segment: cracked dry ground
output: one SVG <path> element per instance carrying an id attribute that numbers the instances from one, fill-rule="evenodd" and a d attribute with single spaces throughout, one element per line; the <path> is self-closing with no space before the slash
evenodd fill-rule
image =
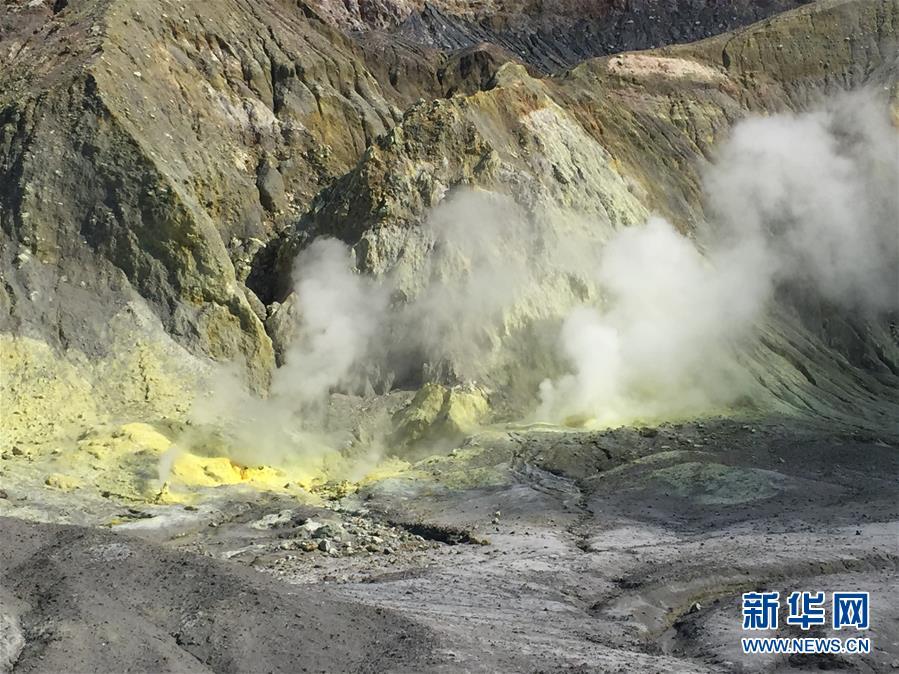
<path id="1" fill-rule="evenodd" d="M 17 543 L 0 551 L 3 586 L 36 598 L 21 619 L 26 644 L 15 671 L 30 671 L 70 656 L 77 629 L 83 664 L 94 663 L 91 647 L 121 640 L 122 625 L 156 635 L 150 644 L 159 670 L 185 671 L 186 664 L 215 663 L 216 671 L 240 671 L 252 657 L 253 668 L 279 671 L 796 671 L 826 669 L 883 672 L 899 666 L 899 602 L 895 590 L 899 573 L 899 438 L 777 418 L 747 423 L 731 420 L 587 433 L 534 429 L 484 431 L 449 456 L 422 460 L 413 476 L 398 475 L 315 508 L 272 497 L 225 499 L 188 510 L 175 506 L 146 508 L 114 533 L 68 527 L 61 547 L 58 527 L 7 521 Z M 755 589 L 863 589 L 872 592 L 871 655 L 795 658 L 740 655 L 740 592 Z M 104 613 L 120 605 L 121 625 Z M 478 476 L 460 487 L 458 475 Z"/>

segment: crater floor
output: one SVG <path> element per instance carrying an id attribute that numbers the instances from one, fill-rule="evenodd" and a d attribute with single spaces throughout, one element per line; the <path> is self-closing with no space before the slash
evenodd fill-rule
<path id="1" fill-rule="evenodd" d="M 560 671 L 799 671 L 823 669 L 882 672 L 899 666 L 899 437 L 778 417 L 761 420 L 715 419 L 653 428 L 579 432 L 535 428 L 483 431 L 448 455 L 428 458 L 388 478 L 337 487 L 316 501 L 229 485 L 213 489 L 197 505 L 119 504 L 81 514 L 106 527 L 67 527 L 3 518 L 4 545 L 0 549 L 0 619 L 6 627 L 0 654 L 19 671 Z M 741 592 L 759 588 L 775 590 L 865 590 L 872 593 L 871 655 L 808 658 L 741 655 Z M 2 513 L 35 517 L 41 492 L 27 497 L 7 492 Z M 59 500 L 65 492 L 49 488 L 42 492 Z"/>

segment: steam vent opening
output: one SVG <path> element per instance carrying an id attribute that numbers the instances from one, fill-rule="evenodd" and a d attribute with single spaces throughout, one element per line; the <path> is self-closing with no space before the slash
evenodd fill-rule
<path id="1" fill-rule="evenodd" d="M 899 154 L 899 5 L 893 0 L 596 1 L 452 0 L 253 0 L 5 0 L 0 24 L 0 674 L 118 672 L 778 672 L 823 669 L 884 673 L 899 668 Z"/>

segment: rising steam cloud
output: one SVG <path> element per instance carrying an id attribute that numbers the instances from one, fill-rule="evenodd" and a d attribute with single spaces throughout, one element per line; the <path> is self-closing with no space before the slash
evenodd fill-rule
<path id="1" fill-rule="evenodd" d="M 899 143 L 882 105 L 864 94 L 843 97 L 827 110 L 801 115 L 783 114 L 739 123 L 706 176 L 705 185 L 712 221 L 704 255 L 700 255 L 693 243 L 660 218 L 651 220 L 645 226 L 620 232 L 601 253 L 595 276 L 609 303 L 603 308 L 578 308 L 564 321 L 559 344 L 572 373 L 541 385 L 538 417 L 555 420 L 580 413 L 608 422 L 699 412 L 710 407 L 730 404 L 749 390 L 731 355 L 751 336 L 774 290 L 779 285 L 800 286 L 848 311 L 872 314 L 896 309 L 899 303 Z"/>
<path id="2" fill-rule="evenodd" d="M 705 258 L 690 241 L 661 218 L 653 218 L 645 225 L 620 231 L 604 248 L 595 268 L 595 278 L 608 302 L 604 308 L 579 307 L 564 321 L 559 342 L 563 357 L 571 364 L 572 373 L 555 381 L 547 380 L 541 385 L 538 418 L 557 421 L 573 415 L 585 416 L 606 424 L 706 408 L 739 387 L 730 357 L 732 343 L 746 334 L 769 294 L 767 262 L 754 246 L 742 245 Z"/>
<path id="3" fill-rule="evenodd" d="M 899 300 L 896 265 L 899 260 L 899 139 L 882 104 L 863 93 L 840 98 L 830 109 L 801 115 L 781 115 L 747 120 L 737 126 L 705 181 L 712 212 L 728 241 L 748 242 L 764 249 L 771 282 L 805 282 L 826 298 L 845 308 L 879 312 L 895 309 Z"/>
<path id="4" fill-rule="evenodd" d="M 164 480 L 178 452 L 185 446 L 210 444 L 204 429 L 214 429 L 222 450 L 243 463 L 251 464 L 259 461 L 280 464 L 302 459 L 308 466 L 324 459 L 336 448 L 345 448 L 351 440 L 327 427 L 326 408 L 329 394 L 334 390 L 365 392 L 365 364 L 373 351 L 373 341 L 379 336 L 388 301 L 385 288 L 354 271 L 351 250 L 343 244 L 333 239 L 318 239 L 298 256 L 293 279 L 297 303 L 301 308 L 295 338 L 287 350 L 285 364 L 274 372 L 269 396 L 263 399 L 251 394 L 240 383 L 236 368 L 222 368 L 216 372 L 209 395 L 200 397 L 194 404 L 191 416 L 195 426 L 160 466 L 160 480 Z"/>
<path id="5" fill-rule="evenodd" d="M 705 175 L 708 222 L 696 241 L 657 216 L 640 226 L 620 229 L 602 246 L 583 230 L 553 244 L 545 236 L 546 224 L 520 214 L 508 199 L 467 192 L 453 195 L 436 208 L 421 230 L 416 269 L 396 269 L 376 279 L 357 273 L 351 248 L 333 239 L 317 240 L 299 256 L 294 275 L 298 329 L 267 400 L 236 398 L 231 386 L 207 403 L 205 417 L 240 418 L 231 433 L 246 446 L 292 447 L 309 442 L 308 423 L 335 390 L 359 393 L 388 389 L 395 380 L 418 382 L 435 377 L 466 380 L 496 352 L 521 306 L 546 304 L 536 287 L 564 277 L 584 279 L 583 304 L 569 294 L 566 306 L 553 306 L 539 318 L 558 321 L 558 338 L 545 358 L 531 361 L 554 363 L 532 401 L 535 419 L 558 422 L 577 415 L 608 424 L 697 413 L 732 404 L 751 389 L 736 354 L 751 341 L 777 287 L 797 286 L 847 310 L 872 314 L 899 309 L 899 174 L 899 140 L 881 101 L 855 93 L 818 112 L 748 119 L 735 127 Z"/>
<path id="6" fill-rule="evenodd" d="M 272 386 L 272 396 L 285 398 L 292 404 L 306 409 L 321 404 L 333 389 L 356 391 L 363 390 L 366 383 L 364 363 L 373 351 L 373 342 L 381 333 L 389 299 L 386 288 L 367 277 L 354 273 L 352 254 L 348 247 L 335 239 L 318 239 L 300 254 L 294 271 L 294 284 L 301 315 L 296 338 L 287 350 L 284 366 L 276 371 Z"/>

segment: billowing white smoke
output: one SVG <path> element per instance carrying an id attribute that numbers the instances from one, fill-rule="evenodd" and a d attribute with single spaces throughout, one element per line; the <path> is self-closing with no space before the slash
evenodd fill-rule
<path id="1" fill-rule="evenodd" d="M 538 418 L 560 420 L 573 415 L 585 415 L 603 423 L 623 422 L 635 416 L 650 417 L 706 408 L 738 387 L 730 362 L 728 344 L 745 334 L 766 300 L 769 291 L 767 262 L 754 246 L 746 245 L 719 254 L 709 261 L 701 255 L 693 243 L 661 218 L 653 218 L 643 226 L 623 230 L 604 247 L 596 266 L 596 280 L 608 299 L 605 308 L 581 307 L 574 310 L 564 322 L 560 338 L 561 352 L 574 371 L 555 382 L 548 380 L 541 385 Z"/>
<path id="2" fill-rule="evenodd" d="M 284 397 L 290 405 L 305 409 L 322 403 L 334 388 L 357 391 L 366 385 L 364 362 L 372 352 L 374 340 L 380 337 L 389 298 L 386 289 L 368 277 L 355 273 L 351 251 L 345 244 L 333 239 L 318 239 L 299 255 L 294 273 L 294 285 L 300 311 L 298 333 L 286 353 L 284 366 L 275 371 L 271 389 L 272 397 Z"/>
<path id="3" fill-rule="evenodd" d="M 428 246 L 428 253 L 416 275 L 426 281 L 423 287 L 416 288 L 398 312 L 388 318 L 391 339 L 389 347 L 400 367 L 410 366 L 426 377 L 447 376 L 470 380 L 483 365 L 482 360 L 491 349 L 490 335 L 502 322 L 506 311 L 516 303 L 532 282 L 529 251 L 533 250 L 532 231 L 512 200 L 506 197 L 472 190 L 461 190 L 447 197 L 429 216 L 422 227 L 422 234 Z M 396 288 L 403 286 L 402 277 L 396 272 L 385 281 Z"/>
<path id="4" fill-rule="evenodd" d="M 300 311 L 294 339 L 287 351 L 285 364 L 274 372 L 269 398 L 262 399 L 248 392 L 242 385 L 236 368 L 223 368 L 216 372 L 217 380 L 212 382 L 210 394 L 195 401 L 191 417 L 197 429 L 190 432 L 160 466 L 160 479 L 164 480 L 182 446 L 215 444 L 204 429 L 214 429 L 224 451 L 239 461 L 250 464 L 257 462 L 282 463 L 303 459 L 310 467 L 336 446 L 346 445 L 347 440 L 329 431 L 324 417 L 329 393 L 335 389 L 362 391 L 366 382 L 366 362 L 379 335 L 388 300 L 387 292 L 371 279 L 355 272 L 351 252 L 343 243 L 331 239 L 318 239 L 298 256 L 293 279 Z"/>
<path id="5" fill-rule="evenodd" d="M 862 93 L 840 98 L 829 110 L 799 115 L 782 115 L 747 120 L 736 126 L 705 182 L 712 212 L 731 242 L 752 241 L 764 246 L 776 280 L 806 282 L 826 298 L 847 308 L 880 311 L 896 308 L 899 297 L 896 281 L 899 256 L 899 139 L 882 105 Z"/>
<path id="6" fill-rule="evenodd" d="M 336 239 L 319 238 L 298 256 L 293 275 L 298 329 L 272 382 L 272 394 L 302 407 L 322 403 L 333 389 L 353 393 L 368 393 L 376 382 L 383 387 L 396 376 L 410 375 L 416 380 L 433 376 L 469 377 L 484 350 L 488 328 L 502 322 L 503 313 L 530 284 L 527 255 L 513 251 L 510 241 L 521 241 L 526 226 L 510 199 L 466 189 L 449 196 L 429 216 L 419 231 L 417 268 L 411 271 L 404 266 L 378 279 L 356 272 L 353 249 Z"/>
<path id="7" fill-rule="evenodd" d="M 706 177 L 706 191 L 714 226 L 704 256 L 668 223 L 655 218 L 642 227 L 620 231 L 600 255 L 595 276 L 608 302 L 603 308 L 578 308 L 566 319 L 559 340 L 560 350 L 572 373 L 541 385 L 538 417 L 555 421 L 580 414 L 605 422 L 694 413 L 730 403 L 748 391 L 731 356 L 742 340 L 749 338 L 776 285 L 783 282 L 809 289 L 848 310 L 872 313 L 896 309 L 899 305 L 899 141 L 881 105 L 863 94 L 844 97 L 828 111 L 750 119 L 737 125 Z"/>
<path id="8" fill-rule="evenodd" d="M 250 394 L 239 383 L 237 368 L 221 368 L 209 394 L 194 403 L 193 420 L 199 427 L 220 429 L 227 451 L 237 460 L 279 462 L 292 458 L 317 459 L 336 446 L 345 446 L 350 439 L 336 435 L 326 415 L 331 392 L 370 394 L 374 384 L 387 387 L 395 374 L 414 374 L 414 378 L 448 375 L 465 378 L 465 366 L 480 358 L 487 325 L 496 325 L 521 288 L 527 287 L 527 259 L 510 253 L 508 243 L 522 234 L 520 218 L 508 199 L 465 191 L 446 199 L 421 228 L 428 256 L 416 272 L 425 284 L 409 290 L 399 272 L 377 279 L 357 272 L 352 248 L 335 239 L 318 238 L 298 256 L 293 271 L 295 332 L 284 356 L 284 364 L 274 372 L 269 396 L 263 399 Z M 165 475 L 177 454 L 171 453 L 159 470 Z M 406 298 L 390 307 L 392 294 Z"/>

